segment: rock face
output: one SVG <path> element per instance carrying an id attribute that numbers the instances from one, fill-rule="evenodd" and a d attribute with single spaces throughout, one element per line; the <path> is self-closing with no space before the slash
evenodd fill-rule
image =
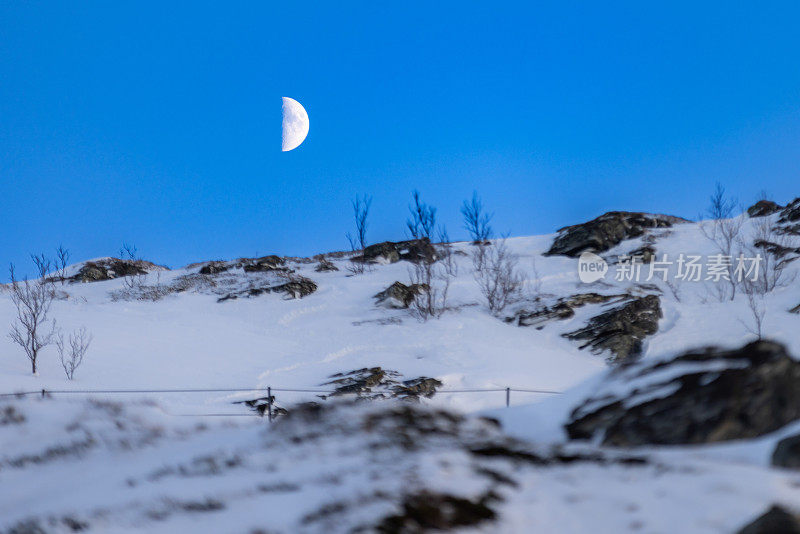
<path id="1" fill-rule="evenodd" d="M 357 261 L 373 263 L 394 263 L 401 260 L 404 260 L 416 263 L 422 261 L 431 262 L 437 260 L 437 253 L 435 248 L 427 237 L 419 239 L 397 242 L 385 242 L 372 245 L 366 247 L 361 255 L 352 258 L 353 261 Z"/>
<path id="2" fill-rule="evenodd" d="M 738 534 L 800 534 L 800 518 L 796 515 L 791 513 L 779 506 L 773 505 L 769 510 L 738 531 Z"/>
<path id="3" fill-rule="evenodd" d="M 708 349 L 688 352 L 667 361 L 639 362 L 612 370 L 594 395 L 575 409 L 565 427 L 571 439 L 589 439 L 601 435 L 603 444 L 615 446 L 634 446 L 652 444 L 695 444 L 756 437 L 776 430 L 800 417 L 800 363 L 789 356 L 782 345 L 767 341 L 758 341 L 735 350 Z"/>
<path id="4" fill-rule="evenodd" d="M 622 305 L 604 312 L 592 318 L 584 328 L 562 335 L 569 339 L 583 342 L 581 349 L 588 348 L 594 353 L 598 354 L 607 350 L 611 352 L 613 362 L 618 363 L 634 360 L 641 355 L 643 347 L 643 340 L 648 336 L 656 333 L 658 329 L 658 322 L 662 315 L 659 296 L 654 295 L 649 295 L 639 298 L 635 298 Z"/>
<path id="5" fill-rule="evenodd" d="M 320 258 L 318 265 L 314 268 L 316 272 L 322 272 L 339 271 L 338 267 L 330 261 L 324 258 Z"/>
<path id="6" fill-rule="evenodd" d="M 747 211 L 749 217 L 754 218 L 767 216 L 779 211 L 784 208 L 771 200 L 760 200 L 748 208 Z"/>
<path id="7" fill-rule="evenodd" d="M 779 218 L 779 222 L 786 223 L 790 223 L 800 221 L 800 196 L 791 202 L 782 210 Z"/>
<path id="8" fill-rule="evenodd" d="M 800 469 L 800 434 L 796 434 L 785 438 L 778 442 L 771 458 L 772 465 L 787 468 Z"/>
<path id="9" fill-rule="evenodd" d="M 218 298 L 218 302 L 223 302 L 240 298 L 250 298 L 259 296 L 268 293 L 283 293 L 286 299 L 294 299 L 303 298 L 311 294 L 317 290 L 317 286 L 315 282 L 305 277 L 295 275 L 291 275 L 282 279 L 286 280 L 283 283 L 271 284 L 267 282 L 263 285 L 232 292 Z"/>
<path id="10" fill-rule="evenodd" d="M 258 272 L 289 271 L 289 269 L 285 267 L 285 260 L 275 255 L 270 255 L 265 257 L 243 260 L 242 263 L 242 267 L 245 272 Z"/>
<path id="11" fill-rule="evenodd" d="M 562 228 L 550 249 L 545 255 L 562 255 L 577 257 L 584 251 L 601 252 L 608 250 L 624 240 L 641 236 L 647 229 L 658 228 L 667 228 L 679 223 L 689 222 L 685 219 L 667 215 L 626 212 L 609 212 L 589 222 Z"/>
<path id="12" fill-rule="evenodd" d="M 396 280 L 391 286 L 375 295 L 376 305 L 384 307 L 397 309 L 408 308 L 415 298 L 418 295 L 425 291 L 426 286 L 422 284 L 413 284 L 408 286 Z"/>
<path id="13" fill-rule="evenodd" d="M 242 258 L 232 261 L 213 261 L 202 263 L 198 273 L 205 275 L 214 275 L 227 272 L 233 269 L 241 269 L 245 272 L 250 273 L 266 272 L 289 273 L 294 271 L 286 265 L 286 259 L 280 257 L 275 255 L 269 255 L 257 258 Z"/>
<path id="14" fill-rule="evenodd" d="M 512 317 L 507 318 L 505 322 L 515 322 L 519 326 L 533 326 L 539 329 L 543 328 L 544 324 L 552 320 L 558 320 L 567 319 L 575 315 L 575 309 L 583 306 L 587 304 L 595 304 L 606 303 L 615 300 L 624 300 L 630 297 L 629 295 L 603 295 L 596 293 L 583 293 L 560 299 L 554 304 L 542 307 L 533 311 L 523 310 L 519 311 Z"/>
<path id="15" fill-rule="evenodd" d="M 109 280 L 129 276 L 143 275 L 151 272 L 164 271 L 169 269 L 144 260 L 126 260 L 110 257 L 93 261 L 85 262 L 78 272 L 68 280 L 72 283 L 83 283 Z"/>
<path id="16" fill-rule="evenodd" d="M 442 382 L 436 379 L 427 377 L 420 377 L 408 380 L 402 380 L 399 372 L 388 370 L 383 370 L 382 367 L 364 368 L 344 373 L 338 373 L 331 376 L 332 380 L 322 385 L 334 386 L 334 391 L 329 396 L 355 395 L 358 399 L 373 399 L 398 398 L 406 400 L 417 401 L 422 397 L 429 398 L 433 396 L 438 388 L 442 386 Z"/>

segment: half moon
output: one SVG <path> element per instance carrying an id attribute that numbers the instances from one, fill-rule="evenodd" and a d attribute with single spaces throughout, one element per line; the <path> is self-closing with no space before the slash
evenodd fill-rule
<path id="1" fill-rule="evenodd" d="M 282 124 L 282 151 L 284 152 L 292 150 L 298 147 L 305 139 L 309 131 L 309 120 L 307 112 L 300 103 L 293 99 L 288 97 L 282 97 L 282 111 L 283 115 Z"/>

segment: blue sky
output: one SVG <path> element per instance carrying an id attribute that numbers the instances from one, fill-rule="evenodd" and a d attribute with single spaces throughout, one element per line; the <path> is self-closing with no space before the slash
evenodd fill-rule
<path id="1" fill-rule="evenodd" d="M 716 180 L 747 204 L 764 188 L 779 202 L 800 196 L 800 31 L 800 4 L 795 2 L 737 5 L 731 2 L 603 3 L 402 2 L 386 8 L 373 3 L 133 3 L 99 2 L 3 2 L 0 14 L 0 262 L 26 265 L 28 252 L 50 251 L 62 242 L 77 260 L 116 254 L 123 241 L 135 244 L 145 258 L 175 267 L 194 261 L 273 253 L 298 256 L 347 247 L 344 233 L 351 228 L 350 198 L 363 192 L 374 196 L 369 241 L 403 238 L 410 191 L 417 187 L 455 237 L 462 237 L 458 206 L 476 188 L 495 215 L 494 228 L 517 235 L 547 233 L 613 209 L 655 211 L 691 217 L 702 211 Z M 292 96 L 307 108 L 312 126 L 306 142 L 295 151 L 280 153 L 280 96 Z"/>

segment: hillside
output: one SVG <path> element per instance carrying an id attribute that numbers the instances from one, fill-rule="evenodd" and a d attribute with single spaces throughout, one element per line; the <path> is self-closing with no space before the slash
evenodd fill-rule
<path id="1" fill-rule="evenodd" d="M 762 205 L 732 221 L 696 223 L 668 216 L 617 212 L 547 235 L 506 240 L 525 286 L 504 310 L 491 314 L 474 276 L 473 254 L 485 244 L 408 242 L 367 249 L 358 273 L 350 254 L 334 253 L 312 258 L 268 257 L 206 262 L 168 271 L 155 263 L 100 258 L 68 267 L 64 282 L 53 280 L 56 295 L 50 314 L 66 334 L 84 326 L 94 338 L 74 380 L 66 380 L 54 346 L 43 348 L 35 376 L 25 355 L 6 335 L 0 337 L 0 391 L 231 389 L 238 391 L 44 394 L 0 398 L 0 485 L 8 489 L 0 503 L 0 532 L 134 531 L 263 532 L 417 531 L 435 528 L 473 528 L 488 532 L 625 532 L 732 532 L 775 504 L 800 509 L 800 471 L 770 466 L 777 441 L 800 430 L 790 401 L 800 348 L 798 269 L 800 201 L 782 207 Z M 763 272 L 776 283 L 761 293 L 727 286 L 725 280 L 676 281 L 678 257 L 699 256 L 706 262 L 720 251 L 716 224 L 736 226 L 732 256 L 762 254 L 771 261 Z M 442 316 L 421 320 L 405 307 L 402 292 L 375 298 L 398 280 L 407 286 L 426 253 L 441 260 L 446 249 L 455 265 Z M 578 257 L 589 250 L 607 262 L 608 274 L 593 283 L 580 282 Z M 273 387 L 276 421 L 270 424 L 244 401 L 261 399 Z M 12 324 L 16 312 L 7 286 L 0 295 L 0 325 Z M 641 259 L 639 280 L 616 276 L 630 255 Z M 755 311 L 762 310 L 761 337 L 778 343 L 743 347 L 757 339 Z M 648 276 L 652 260 L 671 260 L 664 273 Z M 764 423 L 731 427 L 745 416 Z M 762 392 L 786 390 L 784 401 Z M 729 379 L 737 390 L 713 389 Z M 353 397 L 388 399 L 354 403 Z M 690 351 L 715 346 L 711 354 Z"/>

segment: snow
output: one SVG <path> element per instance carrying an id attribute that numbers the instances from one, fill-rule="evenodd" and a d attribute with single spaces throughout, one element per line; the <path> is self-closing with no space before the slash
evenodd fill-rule
<path id="1" fill-rule="evenodd" d="M 289 266 L 318 284 L 318 290 L 305 298 L 288 300 L 278 293 L 217 303 L 218 294 L 203 290 L 174 294 L 155 302 L 115 300 L 110 296 L 124 287 L 121 280 L 63 286 L 68 296 L 55 302 L 51 313 L 65 333 L 85 325 L 95 338 L 73 382 L 65 379 L 53 346 L 42 351 L 38 374 L 31 377 L 29 362 L 7 337 L 0 336 L 0 392 L 78 389 L 252 388 L 251 392 L 156 393 L 90 396 L 55 394 L 50 398 L 0 399 L 0 409 L 12 405 L 27 419 L 23 425 L 0 425 L 0 486 L 7 488 L 0 498 L 0 531 L 28 517 L 88 517 L 98 531 L 213 532 L 262 528 L 275 532 L 325 531 L 325 525 L 303 523 L 302 516 L 339 492 L 351 500 L 365 497 L 355 488 L 401 490 L 406 476 L 429 488 L 439 485 L 466 493 L 477 490 L 469 459 L 462 453 L 431 448 L 417 455 L 381 459 L 365 449 L 358 435 L 296 448 L 235 401 L 264 395 L 266 388 L 318 389 L 332 374 L 375 365 L 400 372 L 405 377 L 430 376 L 444 381 L 443 390 L 520 388 L 559 391 L 563 394 L 511 392 L 511 408 L 505 408 L 505 392 L 439 393 L 424 404 L 498 418 L 509 435 L 539 445 L 565 444 L 562 422 L 584 399 L 603 396 L 606 357 L 585 351 L 561 335 L 581 327 L 605 306 L 586 304 L 567 320 L 545 322 L 542 329 L 516 326 L 491 315 L 481 301 L 466 255 L 456 254 L 459 273 L 450 290 L 450 310 L 437 320 L 419 322 L 406 311 L 376 306 L 372 296 L 397 281 L 409 282 L 407 262 L 376 266 L 354 277 L 345 268 L 347 259 L 331 258 L 340 271 L 315 273 L 315 262 L 289 262 Z M 483 528 L 488 532 L 729 532 L 739 527 L 775 501 L 800 507 L 800 474 L 767 466 L 773 444 L 792 428 L 755 440 L 709 446 L 654 448 L 643 451 L 654 463 L 645 467 L 585 464 L 509 470 L 520 486 L 504 489 L 500 523 Z M 663 316 L 658 332 L 646 340 L 644 358 L 654 362 L 700 346 L 736 347 L 754 338 L 743 325 L 751 319 L 745 296 L 739 295 L 734 302 L 713 302 L 704 283 L 682 283 L 680 301 L 658 280 Z M 638 290 L 629 282 L 615 282 L 610 273 L 602 283 L 581 284 L 575 258 L 541 256 L 552 244 L 553 235 L 508 239 L 527 277 L 538 271 L 542 303 L 589 290 L 609 295 Z M 764 336 L 785 343 L 793 355 L 800 355 L 797 316 L 787 311 L 800 303 L 800 287 L 795 282 L 768 295 Z M 713 254 L 713 246 L 693 223 L 655 232 L 657 254 Z M 14 466 L 7 462 L 22 455 L 84 444 L 92 446 L 50 461 Z M 366 501 L 347 518 L 352 526 L 393 508 L 385 501 Z M 202 471 L 194 458 L 238 458 L 247 468 Z M 145 284 L 167 284 L 200 268 L 194 267 L 146 275 Z M 190 514 L 177 503 L 216 500 L 224 503 L 222 509 Z M 280 405 L 319 399 L 313 392 L 276 392 Z M 0 292 L 0 325 L 10 324 L 15 313 L 7 292 Z M 629 239 L 601 256 L 608 258 L 642 247 L 642 239 Z M 534 280 L 529 280 L 526 300 L 516 306 L 533 309 Z M 173 474 L 176 465 L 184 466 L 180 474 L 148 479 L 161 468 Z M 472 245 L 459 242 L 453 248 L 467 255 Z M 258 491 L 257 485 L 283 487 L 280 491 Z M 253 274 L 233 273 L 242 285 Z M 116 415 L 114 405 L 122 403 L 125 415 Z M 226 418 L 201 414 L 232 414 Z"/>

